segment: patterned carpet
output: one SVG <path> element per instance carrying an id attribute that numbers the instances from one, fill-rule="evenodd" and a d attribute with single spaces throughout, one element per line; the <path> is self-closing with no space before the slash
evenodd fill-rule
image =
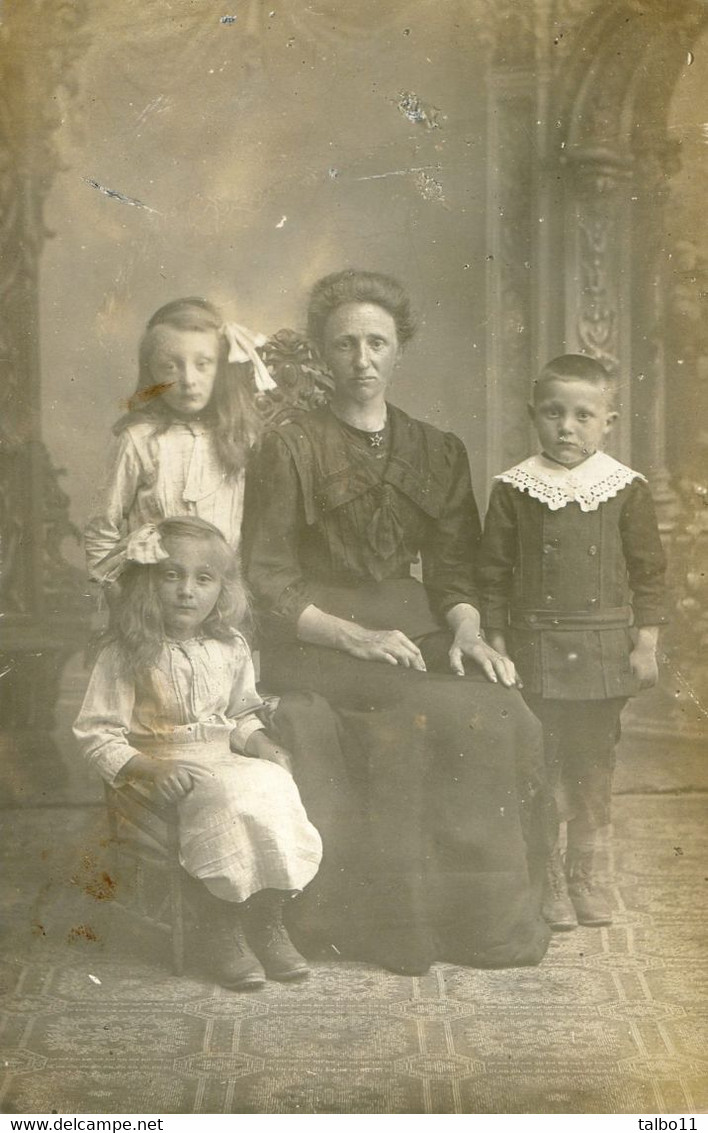
<path id="1" fill-rule="evenodd" d="M 6 812 L 2 904 L 10 911 L 2 972 L 6 995 L 0 1044 L 5 1071 L 1 1101 L 5 1112 L 289 1113 L 704 1112 L 708 1109 L 705 942 L 703 938 L 706 871 L 705 794 L 619 796 L 615 809 L 616 924 L 604 930 L 583 929 L 554 938 L 546 960 L 536 969 L 483 972 L 439 964 L 425 978 L 398 977 L 368 966 L 334 961 L 317 963 L 309 982 L 292 986 L 270 984 L 261 992 L 240 995 L 217 988 L 197 969 L 174 979 L 162 943 L 129 930 L 101 887 L 103 815 L 99 806 L 30 808 Z"/>

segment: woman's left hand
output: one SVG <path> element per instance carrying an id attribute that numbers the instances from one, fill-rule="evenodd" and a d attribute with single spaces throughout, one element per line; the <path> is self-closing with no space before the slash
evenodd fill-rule
<path id="1" fill-rule="evenodd" d="M 463 658 L 471 658 L 483 671 L 488 679 L 494 683 L 502 683 L 506 688 L 521 687 L 513 662 L 488 644 L 481 636 L 474 625 L 467 625 L 463 622 L 456 630 L 454 640 L 449 652 L 451 669 L 458 675 L 465 676 Z"/>

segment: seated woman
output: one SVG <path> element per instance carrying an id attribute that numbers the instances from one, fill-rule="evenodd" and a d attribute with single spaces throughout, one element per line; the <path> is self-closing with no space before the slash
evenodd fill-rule
<path id="1" fill-rule="evenodd" d="M 265 435 L 247 474 L 244 539 L 245 569 L 261 615 L 262 680 L 270 690 L 317 693 L 327 699 L 342 723 L 343 745 L 315 745 L 329 752 L 326 765 L 302 764 L 293 769 L 307 809 L 322 834 L 326 853 L 319 898 L 329 909 L 328 939 L 338 950 L 408 974 L 424 973 L 435 958 L 482 967 L 538 963 L 547 948 L 548 931 L 539 913 L 538 873 L 543 867 L 542 753 L 539 726 L 518 693 L 513 665 L 483 641 L 475 599 L 474 571 L 479 525 L 465 450 L 459 439 L 412 418 L 385 400 L 393 370 L 414 329 L 407 296 L 396 280 L 375 273 L 346 271 L 319 280 L 311 295 L 307 329 L 333 384 L 329 406 L 298 415 Z M 282 729 L 313 726 L 314 716 L 303 711 L 302 719 L 278 720 Z M 423 584 L 411 577 L 411 565 L 421 557 Z"/>

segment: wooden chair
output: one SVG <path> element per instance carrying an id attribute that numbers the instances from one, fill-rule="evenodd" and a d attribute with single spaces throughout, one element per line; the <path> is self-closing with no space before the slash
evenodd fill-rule
<path id="1" fill-rule="evenodd" d="M 272 335 L 259 350 L 264 363 L 276 384 L 277 389 L 255 394 L 255 404 L 265 428 L 287 422 L 294 411 L 318 408 L 326 403 L 332 387 L 331 380 L 319 363 L 306 337 L 290 329 L 285 328 Z"/>
<path id="2" fill-rule="evenodd" d="M 185 902 L 184 886 L 187 876 L 179 861 L 179 830 L 176 807 L 150 798 L 129 783 L 117 789 L 104 783 L 111 846 L 114 857 L 114 870 L 117 881 L 115 903 L 123 912 L 143 923 L 151 924 L 170 940 L 173 972 L 180 976 L 184 968 Z M 154 879 L 163 880 L 159 890 L 149 882 Z"/>

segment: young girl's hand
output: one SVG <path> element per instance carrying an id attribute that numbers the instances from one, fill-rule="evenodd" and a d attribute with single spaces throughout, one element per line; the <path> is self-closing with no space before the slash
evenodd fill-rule
<path id="1" fill-rule="evenodd" d="M 252 733 L 246 743 L 244 753 L 249 756 L 266 760 L 276 763 L 288 772 L 292 774 L 292 758 L 290 754 L 282 745 L 278 744 L 261 729 Z"/>
<path id="2" fill-rule="evenodd" d="M 162 767 L 157 767 L 153 773 L 153 783 L 157 791 L 166 801 L 175 803 L 190 793 L 194 785 L 194 777 L 188 768 L 179 764 L 172 764 Z"/>
<path id="3" fill-rule="evenodd" d="M 169 802 L 176 802 L 186 796 L 193 788 L 198 772 L 181 763 L 151 758 L 141 753 L 136 753 L 124 767 L 121 773 L 121 781 L 136 779 L 150 782 L 164 799 Z"/>
<path id="4" fill-rule="evenodd" d="M 630 654 L 630 666 L 633 674 L 638 681 L 641 689 L 648 689 L 657 684 L 659 675 L 656 653 L 637 644 Z"/>

